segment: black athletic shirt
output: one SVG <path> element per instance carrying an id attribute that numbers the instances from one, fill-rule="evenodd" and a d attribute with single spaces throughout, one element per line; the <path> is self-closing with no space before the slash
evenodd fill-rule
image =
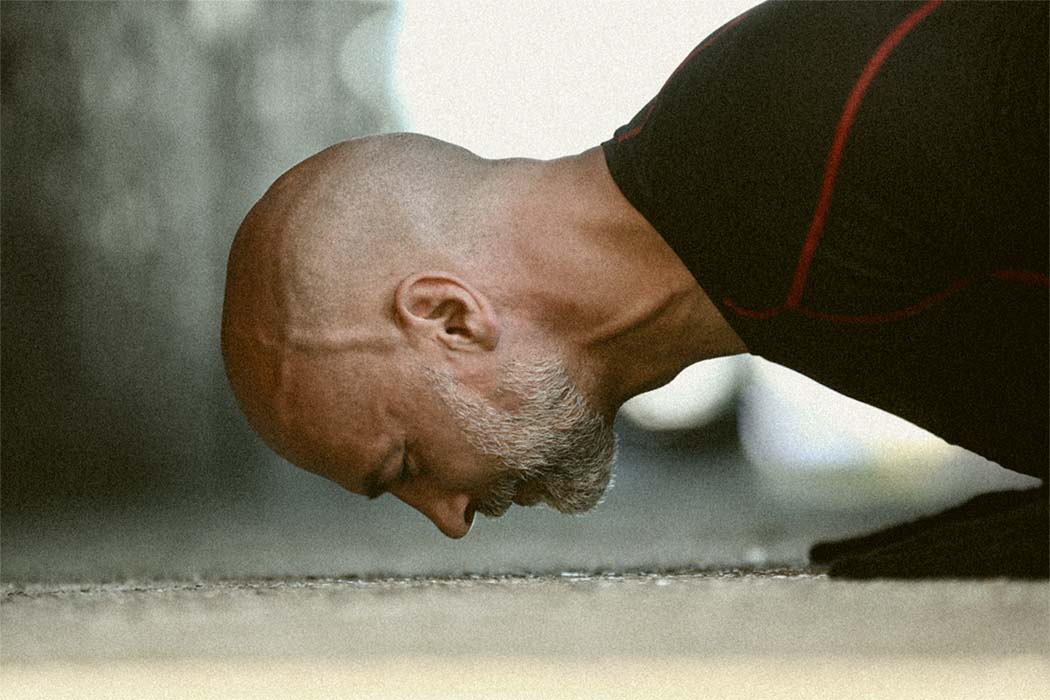
<path id="1" fill-rule="evenodd" d="M 752 352 L 796 370 L 840 392 L 889 411 L 1011 469 L 1046 478 L 1050 448 L 1050 279 L 1048 275 L 1048 3 L 939 3 L 794 2 L 763 4 L 722 27 L 696 48 L 646 107 L 603 146 L 610 172 L 625 196 L 670 244 Z"/>

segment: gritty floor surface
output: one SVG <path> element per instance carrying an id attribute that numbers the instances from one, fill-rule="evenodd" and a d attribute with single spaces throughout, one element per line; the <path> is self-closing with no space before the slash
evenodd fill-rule
<path id="1" fill-rule="evenodd" d="M 2 696 L 8 700 L 27 698 L 532 698 L 1044 698 L 1050 681 L 1050 586 L 1044 582 L 841 582 L 803 570 L 561 573 L 550 575 L 253 580 L 198 582 L 133 582 L 85 585 L 6 585 L 2 592 Z"/>
<path id="2" fill-rule="evenodd" d="M 442 537 L 430 523 L 391 499 L 367 502 L 290 468 L 274 469 L 270 492 L 237 501 L 218 489 L 216 499 L 132 508 L 4 513 L 0 561 L 0 698 L 7 700 L 343 698 L 382 699 L 733 698 L 928 698 L 1050 698 L 1050 586 L 1045 582 L 840 582 L 804 568 L 811 544 L 863 532 L 942 509 L 981 490 L 1017 487 L 1000 468 L 967 458 L 938 470 L 910 462 L 890 467 L 816 474 L 785 473 L 750 463 L 732 447 L 700 453 L 673 442 L 651 450 L 652 438 L 623 442 L 616 486 L 596 512 L 577 519 L 538 509 L 514 509 L 500 520 L 479 522 L 468 538 L 453 542 Z"/>

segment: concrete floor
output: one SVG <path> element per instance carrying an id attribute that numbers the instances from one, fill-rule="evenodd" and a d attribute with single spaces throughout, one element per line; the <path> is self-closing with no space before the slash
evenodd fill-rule
<path id="1" fill-rule="evenodd" d="M 0 609 L 3 698 L 258 698 L 263 697 L 448 698 L 466 695 L 485 698 L 797 697 L 816 698 L 1045 698 L 1050 676 L 1050 585 L 1040 582 L 838 582 L 807 571 L 721 572 L 562 574 L 543 576 L 369 579 L 238 580 L 218 582 L 148 582 L 93 585 L 6 585 Z"/>
<path id="2" fill-rule="evenodd" d="M 576 519 L 540 509 L 515 509 L 498 521 L 482 520 L 464 541 L 447 541 L 424 518 L 388 498 L 372 504 L 280 463 L 264 476 L 273 481 L 260 497 L 238 501 L 217 488 L 213 499 L 180 502 L 166 497 L 146 507 L 4 513 L 0 602 L 0 697 L 5 699 L 190 698 L 556 698 L 1046 698 L 1050 673 L 1050 586 L 1045 582 L 839 582 L 805 568 L 808 548 L 817 540 L 843 537 L 938 510 L 978 491 L 1029 486 L 1026 480 L 962 452 L 950 466 L 912 463 L 825 473 L 784 473 L 747 463 L 733 446 L 703 451 L 626 435 L 615 487 L 596 512 Z"/>

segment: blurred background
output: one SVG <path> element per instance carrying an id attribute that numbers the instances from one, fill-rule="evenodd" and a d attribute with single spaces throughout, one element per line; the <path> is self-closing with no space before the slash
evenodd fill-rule
<path id="1" fill-rule="evenodd" d="M 465 541 L 447 541 L 422 517 L 388 496 L 371 504 L 275 458 L 249 430 L 226 387 L 218 346 L 225 259 L 234 231 L 250 206 L 282 171 L 333 142 L 369 133 L 414 130 L 459 143 L 484 156 L 554 157 L 596 146 L 644 105 L 693 46 L 751 2 L 463 2 L 378 3 L 165 2 L 89 3 L 3 2 L 0 52 L 2 293 L 0 576 L 6 581 L 258 575 L 363 575 L 799 564 L 814 539 L 843 536 L 940 508 L 980 491 L 1035 483 L 758 359 L 732 358 L 693 367 L 668 387 L 630 402 L 617 420 L 622 444 L 614 490 L 594 513 L 580 518 L 518 508 L 499 521 L 481 521 Z"/>

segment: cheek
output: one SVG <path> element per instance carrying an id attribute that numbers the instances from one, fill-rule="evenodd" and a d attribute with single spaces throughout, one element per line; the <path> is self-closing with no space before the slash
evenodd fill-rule
<path id="1" fill-rule="evenodd" d="M 420 388 L 411 405 L 406 405 L 405 410 L 411 412 L 414 429 L 409 430 L 410 451 L 417 457 L 425 475 L 444 488 L 466 491 L 477 494 L 484 493 L 497 479 L 501 470 L 499 461 L 480 452 L 474 445 L 467 432 L 472 426 L 479 428 L 487 423 L 473 418 L 481 409 L 469 402 L 463 409 L 468 416 L 460 421 L 439 394 L 440 388 L 431 385 Z M 485 439 L 484 434 L 475 438 Z M 458 390 L 454 386 L 450 391 Z"/>
<path id="2" fill-rule="evenodd" d="M 437 488 L 481 493 L 494 481 L 498 471 L 492 460 L 481 455 L 475 450 L 462 434 L 456 430 L 439 436 L 434 435 L 425 447 L 421 444 L 415 447 L 421 469 L 419 481 Z"/>
<path id="3" fill-rule="evenodd" d="M 407 435 L 410 450 L 423 474 L 461 486 L 466 484 L 477 471 L 479 457 L 465 434 L 458 426 L 446 407 L 438 402 L 421 402 L 415 412 L 416 426 Z"/>

